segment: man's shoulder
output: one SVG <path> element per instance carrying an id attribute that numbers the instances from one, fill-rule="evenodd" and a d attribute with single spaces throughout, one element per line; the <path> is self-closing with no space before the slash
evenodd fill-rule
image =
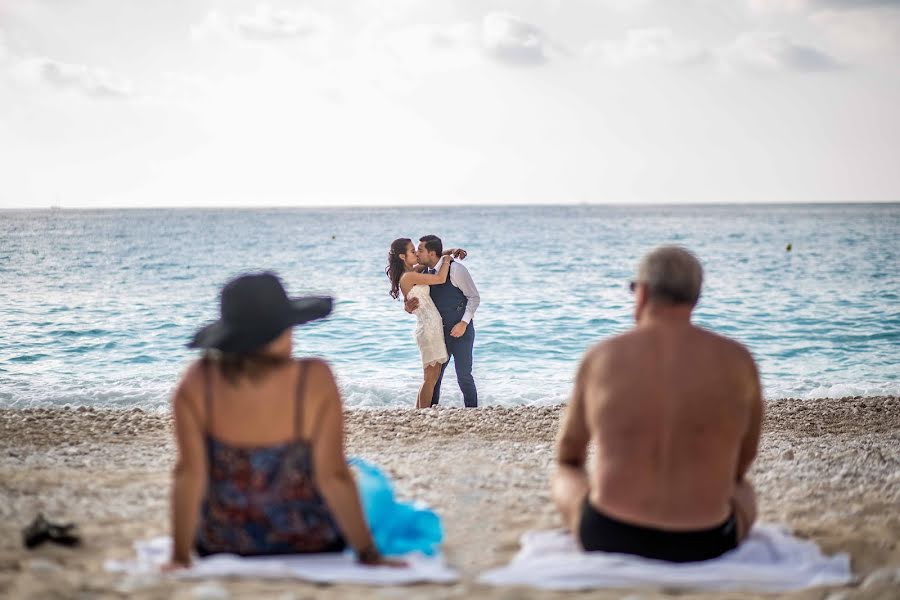
<path id="1" fill-rule="evenodd" d="M 458 260 L 454 260 L 451 264 L 450 271 L 450 278 L 463 274 L 467 279 L 470 282 L 474 285 L 474 281 L 469 270 L 462 262 Z"/>
<path id="2" fill-rule="evenodd" d="M 583 363 L 593 366 L 600 366 L 607 363 L 612 359 L 626 346 L 630 343 L 628 333 L 623 333 L 602 340 L 595 343 L 587 349 L 583 357 Z"/>
<path id="3" fill-rule="evenodd" d="M 634 343 L 640 337 L 641 332 L 633 328 L 606 338 L 596 343 L 590 350 L 602 353 L 619 350 Z"/>
<path id="4" fill-rule="evenodd" d="M 450 268 L 451 272 L 455 270 L 460 271 L 460 270 L 464 272 L 468 273 L 467 267 L 459 260 L 455 260 L 451 263 Z"/>
<path id="5" fill-rule="evenodd" d="M 752 356 L 749 350 L 743 344 L 738 341 L 721 334 L 703 328 L 697 327 L 697 329 L 706 339 L 709 343 L 713 345 L 727 356 L 740 359 L 747 359 L 752 360 Z"/>

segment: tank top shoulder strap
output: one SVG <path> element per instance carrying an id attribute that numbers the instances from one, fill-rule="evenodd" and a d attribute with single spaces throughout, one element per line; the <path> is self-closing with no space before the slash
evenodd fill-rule
<path id="1" fill-rule="evenodd" d="M 208 358 L 203 358 L 202 367 L 204 382 L 204 398 L 205 422 L 204 431 L 209 434 L 212 430 L 212 421 L 213 417 L 212 404 L 212 361 Z"/>
<path id="2" fill-rule="evenodd" d="M 295 406 L 294 413 L 295 417 L 294 428 L 294 435 L 295 439 L 301 439 L 302 435 L 302 425 L 304 413 L 304 401 L 306 390 L 306 381 L 309 362 L 301 359 L 298 363 L 298 375 L 297 384 L 295 392 Z"/>

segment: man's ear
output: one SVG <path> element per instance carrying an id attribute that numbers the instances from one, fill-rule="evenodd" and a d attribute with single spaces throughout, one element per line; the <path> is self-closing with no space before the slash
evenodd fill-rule
<path id="1" fill-rule="evenodd" d="M 636 322 L 638 322 L 646 306 L 648 300 L 647 289 L 646 285 L 640 284 L 635 288 L 635 300 L 634 317 Z"/>

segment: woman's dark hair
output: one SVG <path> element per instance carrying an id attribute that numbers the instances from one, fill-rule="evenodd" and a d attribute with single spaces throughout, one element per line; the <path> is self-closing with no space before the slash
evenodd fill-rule
<path id="1" fill-rule="evenodd" d="M 218 367 L 223 376 L 230 384 L 235 385 L 242 377 L 246 377 L 253 381 L 257 381 L 276 368 L 291 362 L 291 357 L 266 354 L 260 352 L 248 353 L 224 353 L 217 350 L 208 350 L 204 356 L 204 360 Z"/>
<path id="2" fill-rule="evenodd" d="M 388 264 L 385 271 L 391 283 L 390 296 L 396 300 L 400 294 L 399 281 L 406 269 L 404 260 L 399 255 L 406 254 L 411 243 L 411 239 L 407 238 L 400 238 L 395 240 L 391 244 L 388 259 Z"/>

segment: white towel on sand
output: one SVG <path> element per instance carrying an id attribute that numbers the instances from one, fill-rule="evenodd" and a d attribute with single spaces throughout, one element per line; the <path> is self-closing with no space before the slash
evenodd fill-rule
<path id="1" fill-rule="evenodd" d="M 521 549 L 508 565 L 482 573 L 478 579 L 479 583 L 494 585 L 518 585 L 557 590 L 574 590 L 598 588 L 623 588 L 642 587 L 728 591 L 733 590 L 780 592 L 818 586 L 848 584 L 852 579 L 849 556 L 843 552 L 827 558 L 815 543 L 796 538 L 779 526 L 758 524 L 740 547 L 715 559 L 698 563 L 671 563 L 620 554 L 581 551 L 572 535 L 563 530 L 531 531 L 522 536 Z"/>
<path id="2" fill-rule="evenodd" d="M 451 583 L 458 580 L 458 573 L 446 566 L 442 556 L 428 557 L 418 554 L 412 554 L 402 557 L 409 565 L 404 568 L 375 567 L 359 565 L 351 554 L 332 553 L 326 554 L 292 555 L 257 557 L 242 557 L 235 555 L 215 555 L 196 559 L 190 568 L 173 572 L 173 576 L 189 579 L 228 577 L 277 578 L 297 579 L 319 583 L 345 583 L 371 585 L 400 585 L 424 582 Z M 169 560 L 171 549 L 171 537 L 159 537 L 135 543 L 136 559 L 123 561 L 107 560 L 104 565 L 105 571 L 132 575 L 157 574 L 161 566 Z"/>

